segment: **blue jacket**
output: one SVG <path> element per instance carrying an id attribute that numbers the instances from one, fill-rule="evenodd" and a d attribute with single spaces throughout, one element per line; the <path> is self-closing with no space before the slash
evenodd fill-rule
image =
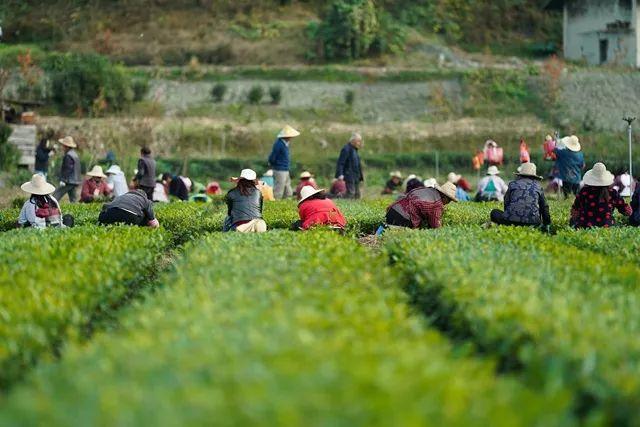
<path id="1" fill-rule="evenodd" d="M 273 145 L 272 151 L 269 157 L 268 161 L 271 167 L 276 171 L 290 171 L 290 155 L 289 148 L 287 144 L 282 138 L 278 138 Z"/>
<path id="2" fill-rule="evenodd" d="M 559 176 L 563 181 L 574 184 L 578 184 L 582 179 L 582 171 L 584 167 L 584 154 L 581 152 L 574 152 L 566 148 L 564 149 L 560 149 L 556 148 L 554 151 L 557 157 L 556 164 L 559 171 Z"/>
<path id="3" fill-rule="evenodd" d="M 344 176 L 345 180 L 359 182 L 363 180 L 360 158 L 357 149 L 349 143 L 342 148 L 337 164 L 335 178 L 339 178 L 340 176 Z"/>

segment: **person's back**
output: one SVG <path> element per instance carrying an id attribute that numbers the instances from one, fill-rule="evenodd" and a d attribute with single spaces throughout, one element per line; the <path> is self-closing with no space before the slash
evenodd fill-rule
<path id="1" fill-rule="evenodd" d="M 226 198 L 228 209 L 228 213 L 234 225 L 239 222 L 262 218 L 262 194 L 256 187 L 250 189 L 248 195 L 243 195 L 238 188 L 234 188 L 227 193 Z"/>
<path id="2" fill-rule="evenodd" d="M 522 224 L 537 225 L 542 223 L 542 209 L 548 209 L 545 204 L 541 207 L 541 201 L 544 197 L 543 189 L 538 181 L 532 178 L 521 177 L 509 183 L 507 195 L 505 199 L 505 211 L 504 218 L 510 222 Z"/>
<path id="3" fill-rule="evenodd" d="M 344 229 L 346 225 L 346 220 L 341 212 L 334 202 L 326 197 L 320 198 L 314 198 L 301 202 L 298 209 L 301 221 L 301 229 L 306 230 L 317 225 L 326 225 Z"/>
<path id="4" fill-rule="evenodd" d="M 155 217 L 152 201 L 148 199 L 146 191 L 139 189 L 128 192 L 115 198 L 112 202 L 104 204 L 99 219 L 100 224 L 112 224 L 121 223 L 133 225 L 156 227 L 159 225 Z"/>
<path id="5" fill-rule="evenodd" d="M 397 215 L 404 220 L 392 225 L 399 225 L 417 228 L 426 225 L 431 228 L 436 228 L 440 227 L 440 219 L 444 208 L 443 197 L 439 191 L 435 188 L 429 187 L 419 187 L 412 190 L 391 205 L 388 211 L 387 218 L 390 219 L 389 212 Z"/>
<path id="6" fill-rule="evenodd" d="M 575 152 L 565 148 L 563 149 L 556 149 L 555 152 L 557 157 L 556 164 L 558 168 L 559 177 L 565 182 L 572 184 L 579 184 L 581 180 L 584 163 L 584 156 L 582 152 Z"/>
<path id="7" fill-rule="evenodd" d="M 32 227 L 37 228 L 58 227 L 63 226 L 62 221 L 62 217 L 59 205 L 56 199 L 50 195 L 33 195 L 24 203 L 19 215 L 18 224 L 22 227 Z"/>
<path id="8" fill-rule="evenodd" d="M 478 185 L 478 191 L 479 199 L 483 201 L 503 201 L 507 188 L 506 183 L 499 176 L 493 175 L 488 175 L 481 179 Z"/>
<path id="9" fill-rule="evenodd" d="M 75 149 L 70 149 L 65 153 L 62 164 L 61 177 L 61 181 L 67 184 L 77 185 L 82 184 L 81 164 L 80 159 Z"/>

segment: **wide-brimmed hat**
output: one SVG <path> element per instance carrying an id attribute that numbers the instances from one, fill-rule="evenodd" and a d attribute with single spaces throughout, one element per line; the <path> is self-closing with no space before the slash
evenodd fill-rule
<path id="1" fill-rule="evenodd" d="M 105 173 L 108 174 L 118 175 L 118 174 L 122 173 L 122 172 L 121 168 L 117 165 L 111 165 L 107 170 Z"/>
<path id="2" fill-rule="evenodd" d="M 453 172 L 450 172 L 447 176 L 447 181 L 452 183 L 455 184 L 461 179 L 461 175 L 457 174 Z"/>
<path id="3" fill-rule="evenodd" d="M 399 171 L 394 171 L 390 173 L 390 177 L 394 177 L 397 178 L 402 179 L 402 173 Z"/>
<path id="4" fill-rule="evenodd" d="M 614 176 L 611 172 L 607 170 L 605 165 L 599 161 L 598 163 L 594 164 L 593 168 L 585 173 L 583 180 L 585 185 L 600 187 L 606 187 L 611 186 L 614 182 Z"/>
<path id="5" fill-rule="evenodd" d="M 300 132 L 288 125 L 286 125 L 279 133 L 277 136 L 279 138 L 292 138 L 296 137 L 300 135 Z"/>
<path id="6" fill-rule="evenodd" d="M 456 185 L 450 182 L 445 182 L 442 186 L 436 185 L 434 188 L 447 197 L 453 201 L 456 202 L 458 201 L 456 195 Z"/>
<path id="7" fill-rule="evenodd" d="M 300 194 L 301 198 L 299 202 L 298 201 L 298 205 L 310 197 L 323 191 L 325 190 L 321 189 L 316 189 L 311 186 L 306 186 L 302 187 Z"/>
<path id="8" fill-rule="evenodd" d="M 490 166 L 487 170 L 487 175 L 491 175 L 492 176 L 501 174 L 497 166 Z"/>
<path id="9" fill-rule="evenodd" d="M 251 181 L 255 181 L 257 179 L 257 175 L 255 171 L 251 169 L 243 169 L 240 174 L 240 178 L 243 179 Z"/>
<path id="10" fill-rule="evenodd" d="M 301 179 L 307 179 L 312 177 L 312 174 L 308 171 L 303 171 L 300 176 Z"/>
<path id="11" fill-rule="evenodd" d="M 517 172 L 515 172 L 515 175 L 524 177 L 528 177 L 541 180 L 544 178 L 537 175 L 537 168 L 535 164 L 530 162 L 527 162 L 522 164 L 517 168 Z"/>
<path id="12" fill-rule="evenodd" d="M 58 140 L 58 142 L 62 145 L 72 148 L 77 148 L 77 145 L 74 140 L 73 137 L 69 136 L 67 136 L 63 138 Z"/>
<path id="13" fill-rule="evenodd" d="M 269 177 L 273 177 L 274 175 L 274 171 L 271 169 L 270 169 L 266 171 L 263 176 Z"/>
<path id="14" fill-rule="evenodd" d="M 43 175 L 39 174 L 33 174 L 31 181 L 25 183 L 21 185 L 21 189 L 26 192 L 31 194 L 38 195 L 49 195 L 55 191 L 55 187 L 51 184 L 47 183 L 46 179 Z"/>
<path id="15" fill-rule="evenodd" d="M 92 177 L 95 177 L 106 178 L 106 176 L 103 172 L 102 166 L 96 165 L 85 175 Z"/>
<path id="16" fill-rule="evenodd" d="M 545 141 L 553 140 L 553 137 L 551 135 L 547 134 L 545 137 Z"/>
<path id="17" fill-rule="evenodd" d="M 577 136 L 573 135 L 562 138 L 560 141 L 566 148 L 572 151 L 577 152 L 581 150 L 581 145 Z"/>

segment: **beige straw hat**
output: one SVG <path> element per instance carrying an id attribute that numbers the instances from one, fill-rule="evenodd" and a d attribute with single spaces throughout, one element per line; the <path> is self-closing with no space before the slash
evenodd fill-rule
<path id="1" fill-rule="evenodd" d="M 69 136 L 67 136 L 63 138 L 58 140 L 58 142 L 62 145 L 72 148 L 77 148 L 77 145 L 74 140 L 73 137 Z"/>
<path id="2" fill-rule="evenodd" d="M 105 178 L 107 177 L 103 172 L 102 166 L 96 165 L 85 175 L 92 177 L 96 177 Z"/>
<path id="3" fill-rule="evenodd" d="M 519 166 L 515 175 L 534 178 L 542 181 L 543 177 L 537 175 L 537 168 L 535 164 L 530 162 L 526 162 L 528 163 L 524 163 Z"/>
<path id="4" fill-rule="evenodd" d="M 279 133 L 277 136 L 279 138 L 292 138 L 296 137 L 300 135 L 300 132 L 288 125 L 286 125 Z"/>
<path id="5" fill-rule="evenodd" d="M 264 174 L 264 176 L 269 177 L 273 177 L 274 175 L 274 171 L 271 169 L 267 170 Z"/>
<path id="6" fill-rule="evenodd" d="M 585 173 L 583 180 L 585 185 L 593 186 L 598 187 L 606 187 L 611 186 L 614 182 L 614 175 L 606 169 L 606 167 L 603 163 L 599 162 L 594 164 L 593 168 Z"/>
<path id="7" fill-rule="evenodd" d="M 394 171 L 390 173 L 390 177 L 395 177 L 401 179 L 402 179 L 402 173 L 399 171 Z"/>
<path id="8" fill-rule="evenodd" d="M 437 190 L 442 194 L 444 195 L 453 201 L 456 202 L 458 201 L 456 197 L 456 185 L 450 182 L 445 182 L 442 186 L 436 185 L 435 188 Z"/>
<path id="9" fill-rule="evenodd" d="M 428 188 L 435 188 L 438 186 L 437 182 L 435 178 L 429 178 L 423 181 L 423 185 Z"/>
<path id="10" fill-rule="evenodd" d="M 461 175 L 457 174 L 453 172 L 450 172 L 447 176 L 447 181 L 452 183 L 455 184 L 461 179 Z"/>
<path id="11" fill-rule="evenodd" d="M 303 187 L 300 194 L 301 198 L 299 202 L 298 201 L 298 205 L 310 197 L 323 191 L 325 190 L 321 189 L 315 189 L 311 186 L 307 186 L 309 185 Z"/>
<path id="12" fill-rule="evenodd" d="M 303 179 L 311 178 L 312 176 L 312 175 L 309 171 L 305 171 L 301 173 L 300 178 Z"/>
<path id="13" fill-rule="evenodd" d="M 490 166 L 487 171 L 487 175 L 495 176 L 500 174 L 499 168 L 498 170 L 497 166 Z"/>
<path id="14" fill-rule="evenodd" d="M 25 183 L 21 185 L 21 189 L 27 193 L 38 195 L 49 195 L 55 191 L 55 187 L 47 182 L 44 176 L 40 174 L 33 174 L 31 181 Z"/>
<path id="15" fill-rule="evenodd" d="M 573 135 L 562 138 L 561 141 L 560 139 L 561 144 L 565 145 L 570 151 L 577 152 L 581 150 L 581 145 L 577 136 Z"/>

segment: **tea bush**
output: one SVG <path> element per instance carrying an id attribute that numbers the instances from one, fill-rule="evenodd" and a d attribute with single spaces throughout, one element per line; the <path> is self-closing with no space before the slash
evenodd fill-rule
<path id="1" fill-rule="evenodd" d="M 17 388 L 0 409 L 0 424 L 88 425 L 98 420 L 105 424 L 200 425 L 492 425 L 497 426 L 570 424 L 565 393 L 533 393 L 509 378 L 495 377 L 493 364 L 456 355 L 443 337 L 425 328 L 423 321 L 411 314 L 386 262 L 350 240 L 329 232 L 298 233 L 278 232 L 265 235 L 216 234 L 188 246 L 174 273 L 165 276 L 165 286 L 155 297 L 132 310 L 123 318 L 119 332 L 99 336 L 88 347 L 71 349 L 59 364 L 41 368 L 27 385 Z"/>
<path id="2" fill-rule="evenodd" d="M 93 227 L 89 226 L 72 229 L 24 230 L 3 233 L 0 239 L 0 258 L 4 267 L 0 270 L 0 319 L 0 389 L 8 387 L 39 359 L 52 357 L 59 353 L 62 344 L 81 335 L 81 328 L 86 327 L 94 313 L 104 310 L 124 297 L 132 286 L 138 286 L 140 281 L 154 269 L 157 256 L 167 248 L 169 240 L 167 235 L 161 231 L 127 227 Z"/>
<path id="3" fill-rule="evenodd" d="M 637 408 L 640 401 L 640 343 L 636 337 L 640 325 L 640 295 L 638 291 L 640 272 L 635 256 L 626 258 L 628 251 L 616 256 L 617 250 L 637 247 L 638 229 L 596 230 L 585 232 L 562 232 L 556 237 L 550 237 L 529 229 L 509 227 L 487 230 L 476 227 L 454 227 L 434 232 L 390 233 L 385 242 L 387 253 L 394 264 L 404 272 L 407 289 L 413 300 L 439 327 L 458 337 L 473 340 L 484 352 L 499 355 L 502 369 L 516 369 L 527 384 L 540 389 L 565 387 L 573 390 L 574 405 L 578 414 L 608 424 L 639 422 Z"/>

